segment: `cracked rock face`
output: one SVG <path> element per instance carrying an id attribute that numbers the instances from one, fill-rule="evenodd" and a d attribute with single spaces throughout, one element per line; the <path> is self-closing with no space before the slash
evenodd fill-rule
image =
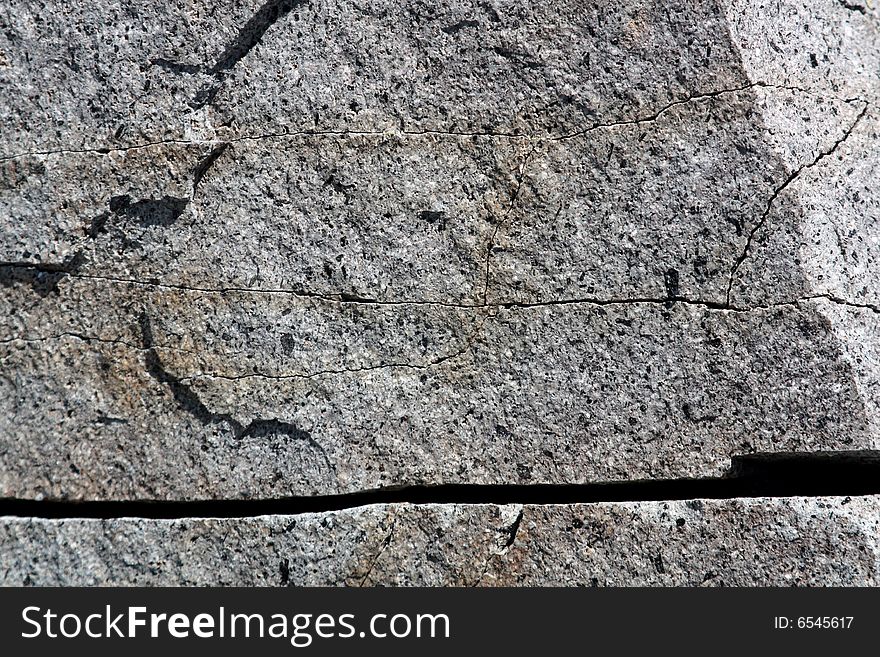
<path id="1" fill-rule="evenodd" d="M 331 494 L 417 484 L 552 484 L 720 476 L 737 454 L 879 449 L 880 436 L 880 13 L 864 3 L 782 1 L 771 11 L 755 0 L 531 3 L 523 1 L 193 2 L 175 8 L 132 2 L 90 6 L 12 0 L 0 13 L 0 468 L 0 497 L 85 500 L 258 498 Z M 160 544 L 220 530 L 210 523 L 13 523 L 6 526 L 8 549 L 29 551 L 69 532 L 147 532 Z M 486 538 L 484 550 L 495 551 L 492 526 L 506 509 L 402 509 Z M 290 564 L 291 582 L 392 581 L 378 559 L 371 575 L 353 542 L 350 561 L 321 574 Z M 485 571 L 498 582 L 555 583 L 564 578 L 565 563 L 539 565 L 533 552 L 511 571 Z M 380 540 L 390 508 L 332 516 L 368 542 Z M 529 508 L 535 544 L 563 540 L 562 517 L 577 510 Z M 585 514 L 637 514 L 661 546 L 659 507 L 581 508 Z M 875 577 L 872 560 L 849 571 L 826 570 L 797 581 L 844 583 Z M 412 582 L 465 583 L 475 578 L 473 566 L 444 565 Z M 280 531 L 281 520 L 232 523 L 244 544 Z M 797 501 L 784 512 L 834 534 L 851 511 L 808 521 Z M 205 573 L 131 572 L 149 582 L 204 581 Z M 718 514 L 766 513 L 758 502 L 717 506 Z M 700 567 L 681 562 L 667 582 L 692 582 Z M 664 582 L 663 573 L 632 572 L 631 582 Z M 276 577 L 277 564 L 230 581 Z M 111 548 L 93 538 L 97 569 Z M 39 577 L 22 565 L 8 580 Z M 754 575 L 733 569 L 729 582 L 744 582 Z"/>
<path id="2" fill-rule="evenodd" d="M 332 493 L 418 483 L 555 483 L 719 475 L 739 453 L 875 448 L 877 440 L 878 241 L 878 16 L 826 1 L 808 9 L 792 3 L 771 18 L 750 2 L 582 6 L 578 3 L 397 5 L 390 2 L 323 5 L 274 0 L 257 8 L 230 7 L 219 22 L 201 5 L 174 13 L 131 4 L 109 13 L 12 3 L 2 48 L 7 114 L 3 118 L 0 240 L 3 464 L 0 489 L 4 495 L 73 498 L 223 498 Z M 96 52 L 119 49 L 114 61 L 95 60 Z M 162 42 L 145 36 L 161 29 L 170 36 Z M 382 32 L 382 49 L 367 47 Z"/>

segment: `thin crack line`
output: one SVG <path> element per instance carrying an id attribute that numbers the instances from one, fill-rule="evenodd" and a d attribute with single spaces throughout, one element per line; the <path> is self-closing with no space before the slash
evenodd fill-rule
<path id="1" fill-rule="evenodd" d="M 473 348 L 486 322 L 495 316 L 487 314 L 471 335 L 467 344 L 459 350 L 425 363 L 408 363 L 396 362 L 353 368 L 329 369 L 308 373 L 274 374 L 255 372 L 239 375 L 229 375 L 212 372 L 202 372 L 182 377 L 177 380 L 182 384 L 201 379 L 220 379 L 232 381 L 253 378 L 273 380 L 306 379 L 337 375 L 352 374 L 376 370 L 397 368 L 420 369 L 429 369 L 463 356 Z M 33 343 L 71 338 L 83 341 L 125 346 L 137 352 L 168 351 L 204 356 L 205 352 L 158 344 L 146 348 L 120 339 L 109 339 L 72 332 L 63 332 L 55 335 L 33 337 L 19 336 L 0 339 L 0 345 L 18 342 Z M 851 302 L 836 295 L 822 293 L 803 297 L 795 300 L 756 305 L 749 308 L 706 308 L 710 310 L 738 313 L 760 312 L 787 307 L 796 307 L 807 302 L 823 300 L 839 305 L 880 314 L 880 304 Z M 611 305 L 632 305 L 646 303 L 642 301 L 616 301 L 605 303 L 582 300 L 564 300 L 566 301 L 531 304 L 499 304 L 509 308 L 535 308 L 559 305 L 586 305 L 600 307 Z M 238 351 L 215 354 L 225 357 L 229 357 L 248 352 Z M 650 300 L 649 304 L 668 306 L 668 300 Z"/>
<path id="2" fill-rule="evenodd" d="M 555 140 L 565 140 L 583 136 L 597 130 L 655 122 L 664 114 L 675 107 L 707 99 L 715 98 L 724 95 L 742 92 L 758 86 L 764 86 L 763 83 L 750 83 L 739 87 L 712 91 L 695 94 L 686 98 L 671 102 L 649 115 L 632 119 L 609 122 L 599 122 L 585 129 L 553 138 Z"/>
<path id="3" fill-rule="evenodd" d="M 381 305 L 431 305 L 456 308 L 482 308 L 487 306 L 479 303 L 461 303 L 425 300 L 380 300 L 349 295 L 344 293 L 333 295 L 282 288 L 254 288 L 234 286 L 212 287 L 184 284 L 164 283 L 154 280 L 145 280 L 94 274 L 86 274 L 64 270 L 54 264 L 11 262 L 0 262 L 0 267 L 15 269 L 26 269 L 60 274 L 74 279 L 102 281 L 114 284 L 139 286 L 188 292 L 223 295 L 228 294 L 257 294 L 294 296 L 299 298 L 340 304 Z"/>
<path id="4" fill-rule="evenodd" d="M 600 129 L 654 122 L 672 108 L 691 103 L 728 94 L 737 93 L 756 87 L 786 90 L 828 98 L 828 94 L 800 87 L 774 84 L 761 81 L 737 87 L 703 92 L 670 103 L 644 117 L 626 120 L 597 123 L 583 130 L 560 135 L 546 135 L 483 131 L 461 131 L 430 129 L 418 130 L 398 129 L 370 130 L 292 130 L 240 135 L 232 138 L 218 134 L 206 139 L 193 139 L 171 138 L 118 146 L 98 146 L 79 148 L 66 148 L 26 151 L 0 157 L 0 162 L 26 157 L 77 154 L 92 154 L 105 155 L 166 145 L 193 146 L 217 145 L 225 143 L 232 144 L 245 141 L 259 141 L 285 138 L 310 137 L 384 137 L 390 138 L 432 136 L 456 138 L 478 138 L 537 141 L 554 141 L 571 139 Z M 834 98 L 843 102 L 851 102 L 860 98 Z"/>
<path id="5" fill-rule="evenodd" d="M 70 338 L 84 342 L 96 342 L 104 344 L 119 345 L 126 347 L 139 352 L 148 351 L 144 347 L 121 339 L 111 339 L 88 335 L 76 332 L 67 331 L 56 334 L 36 337 L 18 336 L 0 339 L 0 344 L 8 344 L 16 342 L 31 343 L 59 340 Z M 204 355 L 204 352 L 190 350 L 170 345 L 156 345 L 152 348 L 196 355 Z M 235 355 L 237 354 L 222 354 L 225 355 Z"/>
<path id="6" fill-rule="evenodd" d="M 549 307 L 563 305 L 585 305 L 604 306 L 627 305 L 663 305 L 678 304 L 702 307 L 714 311 L 741 313 L 753 312 L 781 306 L 796 305 L 800 302 L 819 298 L 880 311 L 880 305 L 858 304 L 830 294 L 817 294 L 769 304 L 755 304 L 748 306 L 739 306 L 731 303 L 677 296 L 667 297 L 628 297 L 618 298 L 580 297 L 528 302 L 511 300 L 477 303 L 465 303 L 414 299 L 384 300 L 354 297 L 345 294 L 331 295 L 280 288 L 212 287 L 167 283 L 64 271 L 59 265 L 51 263 L 0 262 L 0 267 L 27 269 L 61 274 L 74 279 L 103 281 L 113 284 L 138 286 L 204 294 L 255 294 L 296 296 L 301 299 L 343 305 L 386 306 L 425 306 L 469 310 Z"/>
<path id="7" fill-rule="evenodd" d="M 468 310 L 551 307 L 561 305 L 587 305 L 604 306 L 644 304 L 669 306 L 677 303 L 705 308 L 709 310 L 739 313 L 753 312 L 781 306 L 796 305 L 800 302 L 823 298 L 838 303 L 880 312 L 880 305 L 852 302 L 831 293 L 822 293 L 769 304 L 754 304 L 750 306 L 738 306 L 730 303 L 676 296 L 668 297 L 641 297 L 607 298 L 590 297 L 568 298 L 529 302 L 508 300 L 478 303 L 463 303 L 428 300 L 383 300 L 353 297 L 345 294 L 331 295 L 279 288 L 211 287 L 166 283 L 97 275 L 83 274 L 64 270 L 62 265 L 51 263 L 0 262 L 0 268 L 25 269 L 57 274 L 83 280 L 96 280 L 121 285 L 131 285 L 188 292 L 210 294 L 248 294 L 289 295 L 303 299 L 342 305 L 393 306 L 428 306 Z M 85 339 L 100 339 L 95 337 L 81 336 Z M 173 350 L 173 346 L 156 346 Z"/>
<path id="8" fill-rule="evenodd" d="M 476 343 L 489 316 L 482 318 L 461 349 L 437 358 L 426 363 L 407 363 L 403 362 L 381 363 L 376 365 L 351 368 L 321 370 L 309 373 L 271 374 L 257 371 L 239 375 L 229 375 L 212 372 L 202 372 L 178 378 L 178 382 L 183 384 L 202 379 L 219 379 L 231 381 L 236 381 L 255 378 L 273 380 L 310 379 L 325 376 L 352 374 L 385 369 L 405 369 L 426 370 L 440 365 L 448 361 L 462 357 L 471 351 Z"/>
<path id="9" fill-rule="evenodd" d="M 514 140 L 532 140 L 539 137 L 521 133 L 512 133 L 496 131 L 456 131 L 433 129 L 413 130 L 403 129 L 398 132 L 386 133 L 387 134 L 413 136 L 428 136 L 432 135 L 446 137 L 463 137 L 496 138 Z"/>
<path id="10" fill-rule="evenodd" d="M 760 218 L 750 231 L 743 249 L 734 264 L 729 275 L 724 304 L 729 306 L 734 282 L 739 269 L 748 257 L 754 240 L 757 234 L 765 225 L 775 201 L 788 187 L 794 181 L 806 170 L 816 166 L 824 159 L 832 155 L 849 137 L 865 115 L 871 103 L 864 100 L 864 106 L 850 126 L 846 130 L 842 137 L 835 142 L 830 149 L 821 152 L 810 162 L 801 166 L 792 172 L 774 191 L 767 202 Z"/>
<path id="11" fill-rule="evenodd" d="M 383 540 L 380 548 L 372 560 L 366 573 L 360 581 L 359 586 L 363 587 L 372 573 L 379 559 L 389 546 L 392 540 L 398 518 L 395 512 L 389 531 Z"/>
<path id="12" fill-rule="evenodd" d="M 262 141 L 287 138 L 310 137 L 354 137 L 389 138 L 434 136 L 456 138 L 490 138 L 512 140 L 529 140 L 533 138 L 528 135 L 496 132 L 463 132 L 436 130 L 425 130 L 421 131 L 388 129 L 359 131 L 349 130 L 295 130 L 263 133 L 230 137 L 218 135 L 208 139 L 168 139 L 151 141 L 121 146 L 116 146 L 28 151 L 0 157 L 0 162 L 26 157 L 77 154 L 86 154 L 107 155 L 111 153 L 138 150 L 167 145 L 190 146 L 202 146 L 228 144 L 250 141 Z"/>
<path id="13" fill-rule="evenodd" d="M 401 306 L 432 306 L 457 309 L 474 310 L 490 308 L 531 307 L 572 304 L 614 305 L 632 303 L 652 303 L 661 304 L 678 303 L 702 306 L 717 310 L 743 311 L 751 308 L 739 308 L 712 301 L 686 298 L 681 296 L 667 297 L 599 298 L 578 298 L 531 302 L 507 301 L 473 303 L 410 299 L 384 300 L 354 296 L 345 294 L 332 295 L 281 288 L 253 288 L 232 286 L 218 287 L 178 284 L 93 274 L 86 274 L 63 270 L 54 265 L 44 265 L 40 263 L 0 263 L 0 267 L 30 269 L 62 274 L 73 279 L 102 281 L 120 285 L 130 285 L 187 292 L 224 295 L 229 294 L 257 294 L 294 296 L 301 299 L 344 305 Z"/>
<path id="14" fill-rule="evenodd" d="M 655 122 L 663 115 L 674 108 L 703 100 L 712 99 L 725 95 L 740 93 L 755 88 L 762 88 L 781 89 L 798 92 L 807 95 L 812 95 L 816 93 L 801 87 L 773 84 L 761 81 L 746 84 L 739 87 L 727 88 L 694 94 L 688 97 L 671 102 L 649 115 L 632 119 L 597 123 L 583 130 L 563 135 L 547 138 L 551 141 L 567 140 L 585 135 L 597 130 Z"/>
<path id="15" fill-rule="evenodd" d="M 739 306 L 711 301 L 695 300 L 681 297 L 659 298 L 649 298 L 601 299 L 585 298 L 565 299 L 540 302 L 509 302 L 492 304 L 488 307 L 505 308 L 534 308 L 570 305 L 590 305 L 599 307 L 623 305 L 661 305 L 667 308 L 678 303 L 683 305 L 701 307 L 711 311 L 735 313 L 747 313 L 758 312 L 785 307 L 795 307 L 805 302 L 824 299 L 837 303 L 853 307 L 867 309 L 880 313 L 880 305 L 852 302 L 830 294 L 822 293 L 799 297 L 794 299 L 762 304 L 758 303 L 748 306 Z"/>
<path id="16" fill-rule="evenodd" d="M 471 310 L 499 308 L 528 308 L 560 305 L 583 304 L 602 306 L 633 304 L 659 304 L 668 305 L 672 303 L 700 306 L 713 310 L 736 312 L 748 312 L 761 306 L 739 307 L 709 300 L 692 299 L 680 296 L 666 297 L 599 298 L 589 297 L 527 302 L 509 300 L 492 302 L 470 303 L 410 299 L 388 300 L 355 297 L 344 294 L 331 295 L 279 288 L 213 287 L 177 284 L 71 272 L 61 272 L 66 276 L 74 279 L 103 281 L 114 284 L 139 286 L 205 294 L 257 294 L 294 296 L 301 299 L 343 305 L 392 306 L 424 306 Z M 42 270 L 40 263 L 0 263 L 0 267 Z"/>
<path id="17" fill-rule="evenodd" d="M 865 302 L 861 303 L 849 301 L 838 296 L 828 293 L 823 293 L 809 296 L 804 298 L 804 300 L 813 300 L 824 299 L 839 305 L 841 305 L 858 309 L 864 309 L 872 311 L 873 313 L 880 314 L 880 305 Z"/>
<path id="18" fill-rule="evenodd" d="M 310 379 L 328 376 L 360 373 L 386 369 L 411 369 L 420 370 L 432 368 L 448 360 L 463 356 L 466 350 L 442 357 L 430 362 L 421 364 L 400 362 L 383 363 L 376 365 L 351 368 L 321 370 L 309 373 L 273 374 L 262 372 L 250 372 L 239 375 L 231 375 L 214 372 L 201 372 L 185 376 L 178 379 L 180 383 L 186 384 L 198 380 L 214 380 L 218 379 L 230 381 L 237 381 L 249 379 L 282 380 Z"/>

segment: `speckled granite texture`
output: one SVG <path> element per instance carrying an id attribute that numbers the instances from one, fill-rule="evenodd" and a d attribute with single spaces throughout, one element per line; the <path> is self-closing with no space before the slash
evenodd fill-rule
<path id="1" fill-rule="evenodd" d="M 737 454 L 880 449 L 880 11 L 869 2 L 723 0 L 405 2 L 401 0 L 142 3 L 9 0 L 0 13 L 0 497 L 83 500 L 264 498 L 332 494 L 416 484 L 556 484 L 720 476 Z M 710 503 L 708 512 L 673 503 L 674 512 L 695 513 L 714 533 L 692 558 L 671 553 L 697 538 L 691 525 L 668 530 L 660 502 L 631 506 L 525 507 L 519 547 L 498 538 L 508 507 L 373 507 L 305 520 L 297 527 L 337 522 L 327 536 L 310 529 L 270 539 L 292 519 L 157 521 L 1 521 L 8 583 L 208 582 L 227 532 L 254 555 L 237 561 L 228 582 L 276 583 L 279 559 L 290 559 L 289 581 L 321 583 L 621 583 L 698 584 L 711 574 L 734 583 L 839 583 L 875 583 L 874 499 L 844 506 L 842 499 Z M 574 513 L 606 526 L 636 518 L 602 554 L 564 530 Z M 767 522 L 776 515 L 809 536 L 810 564 Z M 400 536 L 365 570 L 393 517 L 401 517 Z M 328 542 L 349 546 L 322 566 L 306 566 Z M 732 540 L 745 562 L 712 568 Z M 87 555 L 75 563 L 56 551 L 65 541 L 79 544 Z M 117 534 L 129 556 L 123 569 L 110 564 Z M 195 531 L 205 546 L 174 557 Z M 617 559 L 642 545 L 644 565 Z M 419 561 L 429 548 L 438 550 L 437 562 Z"/>
<path id="2" fill-rule="evenodd" d="M 240 519 L 118 520 L 62 520 L 15 519 L 0 524 L 0 583 L 46 585 L 374 585 L 485 586 L 512 585 L 577 586 L 650 585 L 703 586 L 880 585 L 880 552 L 877 544 L 879 512 L 877 497 L 857 498 L 794 498 L 544 506 L 376 505 L 334 513 Z"/>

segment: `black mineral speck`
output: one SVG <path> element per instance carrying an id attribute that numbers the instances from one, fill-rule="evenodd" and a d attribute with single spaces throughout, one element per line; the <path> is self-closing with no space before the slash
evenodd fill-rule
<path id="1" fill-rule="evenodd" d="M 446 229 L 447 221 L 446 214 L 442 211 L 422 211 L 420 214 L 420 219 L 428 224 L 435 225 L 440 232 Z"/>
<path id="2" fill-rule="evenodd" d="M 669 268 L 664 274 L 664 281 L 666 289 L 667 303 L 667 307 L 671 306 L 674 302 L 676 300 L 680 298 L 679 273 L 676 269 Z"/>

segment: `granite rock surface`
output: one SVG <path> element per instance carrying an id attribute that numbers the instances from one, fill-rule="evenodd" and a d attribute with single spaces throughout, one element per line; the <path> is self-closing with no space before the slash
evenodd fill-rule
<path id="1" fill-rule="evenodd" d="M 848 498 L 795 498 L 545 506 L 377 505 L 332 513 L 233 519 L 137 520 L 7 520 L 0 524 L 0 583 L 7 585 L 198 585 L 445 586 L 564 585 L 599 586 L 628 585 L 705 586 L 877 585 L 880 580 L 878 541 L 878 497 Z"/>
<path id="2" fill-rule="evenodd" d="M 756 0 L 506 1 L 292 0 L 157 3 L 10 0 L 0 12 L 0 498 L 80 500 L 227 500 L 342 494 L 388 487 L 443 484 L 556 484 L 718 477 L 738 454 L 880 450 L 880 10 L 866 0 L 780 0 L 771 8 Z M 277 583 L 281 562 L 287 583 L 559 584 L 564 583 L 876 583 L 876 500 L 835 498 L 551 507 L 388 506 L 297 518 L 153 521 L 4 519 L 0 524 L 5 583 L 211 583 L 233 540 L 238 551 L 221 583 Z"/>
<path id="3" fill-rule="evenodd" d="M 318 3 L 272 0 L 262 5 L 193 3 L 169 9 L 129 2 L 107 8 L 13 2 L 4 10 L 0 251 L 2 362 L 0 493 L 10 496 L 98 499 L 251 497 L 342 492 L 414 483 L 553 483 L 719 475 L 736 453 L 869 449 L 877 446 L 877 217 L 879 17 L 835 2 L 785 2 L 773 13 L 752 2 L 524 3 Z"/>

